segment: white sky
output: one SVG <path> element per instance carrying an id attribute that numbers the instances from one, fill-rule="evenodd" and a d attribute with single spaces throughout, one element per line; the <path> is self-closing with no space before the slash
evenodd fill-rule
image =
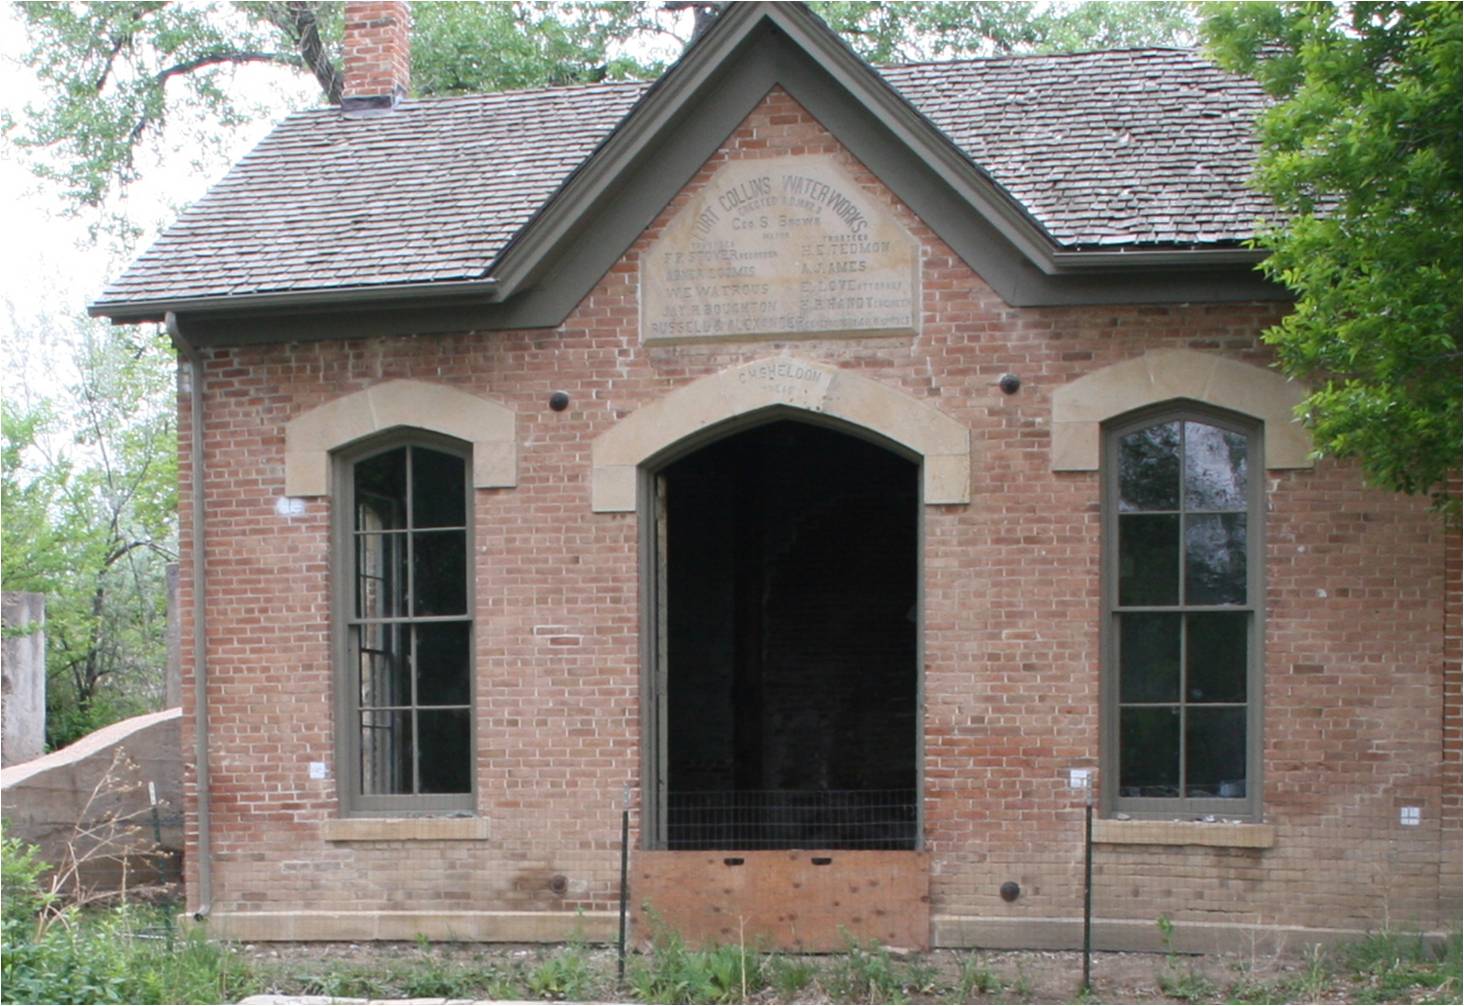
<path id="1" fill-rule="evenodd" d="M 7 241 L 0 241 L 0 394 L 11 397 L 48 393 L 68 379 L 65 350 L 57 346 L 66 328 L 130 258 L 89 239 L 88 220 L 70 217 L 55 185 L 36 178 L 25 162 L 26 154 L 7 142 L 0 143 L 0 197 Z M 146 231 L 135 251 L 142 251 L 183 206 L 199 198 L 239 157 L 261 139 L 274 120 L 293 108 L 316 101 L 314 84 L 289 70 L 252 65 L 234 73 L 233 82 L 245 99 L 270 110 L 256 122 L 228 133 L 223 150 L 201 154 L 179 142 L 189 121 L 186 109 L 169 109 L 171 128 L 164 135 L 163 154 L 142 162 L 141 179 L 130 188 L 125 212 Z M 0 1 L 0 107 L 22 123 L 27 105 L 39 103 L 43 97 L 31 70 L 20 61 L 28 43 L 14 3 Z"/>

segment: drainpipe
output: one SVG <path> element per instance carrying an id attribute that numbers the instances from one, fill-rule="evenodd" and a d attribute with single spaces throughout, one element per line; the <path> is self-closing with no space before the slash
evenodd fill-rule
<path id="1" fill-rule="evenodd" d="M 169 310 L 165 317 L 165 328 L 178 352 L 188 361 L 189 369 L 191 432 L 190 441 L 191 477 L 193 633 L 194 719 L 197 839 L 198 895 L 194 919 L 201 922 L 211 913 L 212 893 L 209 773 L 205 593 L 206 580 L 205 553 L 203 363 L 197 351 L 182 332 L 177 316 Z"/>

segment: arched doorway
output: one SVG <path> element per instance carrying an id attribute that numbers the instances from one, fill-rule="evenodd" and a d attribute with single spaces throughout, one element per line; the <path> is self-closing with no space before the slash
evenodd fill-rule
<path id="1" fill-rule="evenodd" d="M 804 422 L 783 411 L 681 454 L 655 468 L 652 635 L 656 646 L 652 702 L 659 728 L 647 739 L 654 778 L 651 847 L 667 849 L 916 849 L 919 844 L 919 464 L 908 455 L 837 425 Z"/>

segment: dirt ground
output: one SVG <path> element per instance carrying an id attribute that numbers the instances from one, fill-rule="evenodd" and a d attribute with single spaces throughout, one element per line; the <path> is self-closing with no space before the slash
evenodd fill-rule
<path id="1" fill-rule="evenodd" d="M 987 1002 L 998 1003 L 1355 1002 L 1361 992 L 1355 982 L 1336 977 L 1319 966 L 1317 952 L 1287 953 L 1257 949 L 1253 954 L 1185 956 L 1139 953 L 1094 953 L 1092 960 L 1092 991 L 1081 997 L 1082 955 L 1077 952 L 940 950 L 921 955 L 893 954 L 892 967 L 905 980 L 900 998 L 913 1003 Z M 290 977 L 338 966 L 379 966 L 384 970 L 420 961 L 428 954 L 440 961 L 526 970 L 564 950 L 559 947 L 502 945 L 371 943 L 260 944 L 239 947 L 250 962 L 282 977 L 276 992 L 306 992 Z M 593 947 L 582 950 L 595 976 L 591 1000 L 628 1001 L 629 994 L 617 995 L 614 988 L 616 961 L 614 948 Z M 959 994 L 963 969 L 989 976 L 984 989 L 963 999 Z M 789 1002 L 824 1003 L 832 1001 L 815 982 Z M 809 958 L 820 971 L 837 965 L 838 955 Z M 760 1002 L 778 1001 L 766 993 L 750 998 Z"/>

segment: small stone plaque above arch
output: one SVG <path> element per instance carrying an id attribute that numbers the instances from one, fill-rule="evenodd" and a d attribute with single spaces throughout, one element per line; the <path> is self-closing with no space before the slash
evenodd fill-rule
<path id="1" fill-rule="evenodd" d="M 646 344 L 800 336 L 865 336 L 916 333 L 920 315 L 920 248 L 893 213 L 860 185 L 835 158 L 826 154 L 730 161 L 678 212 L 641 259 L 641 337 Z"/>
<path id="2" fill-rule="evenodd" d="M 391 429 L 407 427 L 443 434 L 472 444 L 473 484 L 476 488 L 499 488 L 516 486 L 517 462 L 516 419 L 514 412 L 504 405 L 448 386 L 406 379 L 388 381 L 333 399 L 305 412 L 286 424 L 285 472 L 287 497 L 325 496 L 330 494 L 329 453 L 371 435 Z"/>

